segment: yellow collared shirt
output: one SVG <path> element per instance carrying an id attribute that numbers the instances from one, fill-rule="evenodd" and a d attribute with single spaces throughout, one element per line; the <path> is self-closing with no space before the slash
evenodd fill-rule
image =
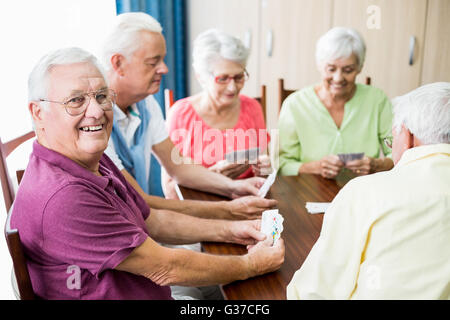
<path id="1" fill-rule="evenodd" d="M 437 144 L 418 147 L 406 151 L 397 165 L 390 171 L 357 178 L 349 182 L 338 194 L 326 212 L 320 236 L 301 268 L 294 275 L 287 288 L 287 299 L 450 299 L 450 144 Z"/>

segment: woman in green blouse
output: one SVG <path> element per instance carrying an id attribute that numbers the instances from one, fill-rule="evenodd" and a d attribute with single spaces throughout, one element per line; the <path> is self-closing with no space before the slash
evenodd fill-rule
<path id="1" fill-rule="evenodd" d="M 283 103 L 279 120 L 280 144 L 280 170 L 282 175 L 296 175 L 302 173 L 319 174 L 327 178 L 335 178 L 341 169 L 345 167 L 360 175 L 392 169 L 391 151 L 382 141 L 391 136 L 392 106 L 388 98 L 380 89 L 370 86 L 354 83 L 363 66 L 365 55 L 365 45 L 361 36 L 353 29 L 337 27 L 330 30 L 318 40 L 316 51 L 316 61 L 323 80 L 318 84 L 307 87 L 290 95 Z M 341 153 L 360 153 L 364 153 L 363 159 L 350 161 L 344 164 L 337 155 Z M 380 148 L 386 157 L 380 159 Z"/>

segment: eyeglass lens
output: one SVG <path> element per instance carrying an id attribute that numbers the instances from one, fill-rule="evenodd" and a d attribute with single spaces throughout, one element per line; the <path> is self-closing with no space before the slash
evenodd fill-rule
<path id="1" fill-rule="evenodd" d="M 96 101 L 104 110 L 108 110 L 112 108 L 112 104 L 114 103 L 114 95 L 113 91 L 108 89 L 109 90 L 102 90 L 95 92 L 87 93 L 73 97 L 67 100 L 66 104 L 66 109 L 69 114 L 74 115 L 78 115 L 84 112 L 88 105 L 89 105 L 91 96 L 95 96 L 94 97 Z"/>
<path id="2" fill-rule="evenodd" d="M 233 78 L 236 83 L 240 83 L 244 82 L 247 78 L 247 75 L 245 71 L 234 76 L 224 75 L 217 76 L 215 79 L 217 83 L 220 83 L 222 84 L 229 83 Z"/>

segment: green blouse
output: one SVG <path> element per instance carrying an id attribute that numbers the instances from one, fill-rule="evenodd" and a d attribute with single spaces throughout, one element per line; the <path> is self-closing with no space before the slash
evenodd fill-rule
<path id="1" fill-rule="evenodd" d="M 337 127 L 333 119 L 314 91 L 314 86 L 310 86 L 296 92 L 287 97 L 282 106 L 278 123 L 280 142 L 280 170 L 282 175 L 297 175 L 300 167 L 303 163 L 319 160 L 330 154 L 364 152 L 366 156 L 377 158 L 380 154 L 380 146 L 385 156 L 391 157 L 391 151 L 383 142 L 383 138 L 391 136 L 392 116 L 392 104 L 382 90 L 374 87 L 361 84 L 357 84 L 356 92 L 352 98 L 345 104 L 344 117 L 340 128 Z"/>

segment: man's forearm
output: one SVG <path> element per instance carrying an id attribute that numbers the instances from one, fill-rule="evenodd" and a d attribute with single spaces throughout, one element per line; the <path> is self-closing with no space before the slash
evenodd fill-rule
<path id="1" fill-rule="evenodd" d="M 160 143 L 152 146 L 153 153 L 167 172 L 178 184 L 195 189 L 222 195 L 229 197 L 233 194 L 233 180 L 221 174 L 213 172 L 198 164 L 192 164 L 192 159 L 184 159 L 170 139 L 169 137 Z"/>
<path id="2" fill-rule="evenodd" d="M 172 177 L 179 184 L 191 188 L 207 192 L 218 194 L 229 197 L 232 193 L 232 182 L 233 180 L 221 174 L 209 170 L 202 166 L 189 164 L 180 164 L 174 171 Z"/>
<path id="3" fill-rule="evenodd" d="M 384 157 L 386 158 L 370 158 L 371 162 L 370 164 L 372 173 L 389 170 L 393 168 L 394 164 L 391 158 L 390 158 Z"/>
<path id="4" fill-rule="evenodd" d="M 174 211 L 192 216 L 201 218 L 220 219 L 227 219 L 231 216 L 229 203 L 225 201 L 210 201 L 182 200 L 167 199 L 156 196 L 150 195 L 146 195 L 145 199 L 148 205 L 153 209 L 168 210 Z"/>
<path id="5" fill-rule="evenodd" d="M 146 219 L 146 224 L 152 238 L 159 242 L 170 244 L 183 244 L 196 243 L 202 241 L 226 242 L 229 237 L 227 227 L 230 222 L 223 220 L 215 220 L 198 218 L 168 210 L 152 210 L 151 215 Z"/>
<path id="6" fill-rule="evenodd" d="M 235 280 L 243 280 L 249 277 L 256 275 L 258 271 L 248 255 L 232 256 L 228 256 L 213 255 L 182 249 L 174 249 L 161 246 L 149 237 L 145 242 L 138 247 L 134 249 L 130 255 L 115 268 L 118 270 L 125 271 L 146 277 L 159 285 L 165 286 L 172 285 L 197 286 L 202 286 L 218 284 L 225 284 Z"/>
<path id="7" fill-rule="evenodd" d="M 157 196 L 149 195 L 145 193 L 134 178 L 123 168 L 122 173 L 126 179 L 144 199 L 150 208 L 162 210 L 171 210 L 189 215 L 203 218 L 226 219 L 230 217 L 231 213 L 231 209 L 229 203 L 225 201 L 219 201 L 215 202 L 209 201 L 179 200 L 167 199 Z"/>
<path id="8" fill-rule="evenodd" d="M 177 276 L 172 277 L 172 282 L 167 285 L 198 286 L 203 286 L 221 284 L 225 284 L 237 280 L 244 280 L 254 275 L 255 272 L 250 268 L 250 261 L 246 255 L 242 256 L 227 256 L 213 255 L 195 252 L 179 249 L 173 249 L 174 251 L 171 257 L 172 262 L 169 264 L 173 266 L 172 273 Z"/>

